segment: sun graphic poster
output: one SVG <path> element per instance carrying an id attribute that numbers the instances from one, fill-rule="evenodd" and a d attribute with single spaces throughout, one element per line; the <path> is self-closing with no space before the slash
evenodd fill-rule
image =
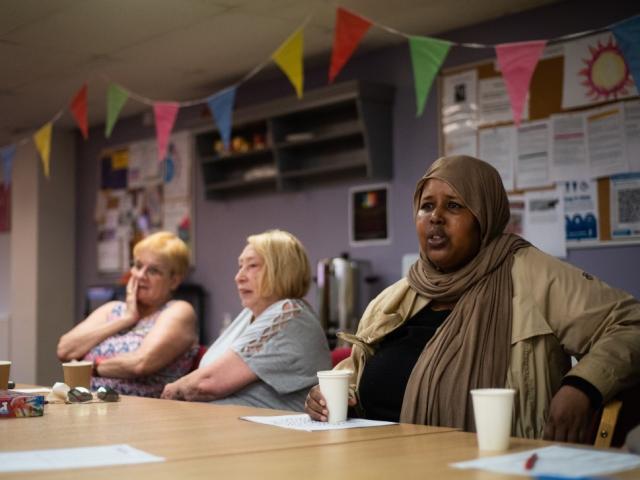
<path id="1" fill-rule="evenodd" d="M 608 32 L 589 36 L 572 42 L 567 42 L 564 46 L 564 67 L 562 101 L 562 109 L 567 109 L 621 99 L 638 95 L 630 70 L 620 50 L 612 33 Z"/>

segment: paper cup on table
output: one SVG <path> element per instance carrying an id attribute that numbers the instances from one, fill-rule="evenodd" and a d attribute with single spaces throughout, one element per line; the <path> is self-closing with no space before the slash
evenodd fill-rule
<path id="1" fill-rule="evenodd" d="M 489 451 L 498 451 L 508 449 L 511 431 L 513 404 L 515 390 L 511 389 L 477 389 L 471 391 L 477 435 L 479 449 Z"/>
<path id="2" fill-rule="evenodd" d="M 326 401 L 329 414 L 328 417 L 328 422 L 333 424 L 342 422 L 347 419 L 348 400 L 349 382 L 352 372 L 348 370 L 328 370 L 317 372 L 320 390 Z"/>
<path id="3" fill-rule="evenodd" d="M 90 389 L 91 378 L 92 376 L 93 362 L 87 361 L 74 361 L 63 363 L 64 381 L 70 388 L 83 387 Z"/>
<path id="4" fill-rule="evenodd" d="M 1 360 L 0 363 L 0 390 L 5 390 L 8 388 L 8 384 L 10 375 L 11 361 L 7 361 Z"/>

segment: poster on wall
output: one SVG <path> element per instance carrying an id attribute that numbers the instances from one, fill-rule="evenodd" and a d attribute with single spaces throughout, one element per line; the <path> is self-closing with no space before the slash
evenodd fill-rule
<path id="1" fill-rule="evenodd" d="M 455 75 L 448 76 L 443 79 L 442 101 L 442 109 L 441 113 L 445 155 L 466 155 L 477 156 L 477 143 L 476 136 L 478 107 L 477 100 L 477 74 L 474 70 Z"/>
<path id="2" fill-rule="evenodd" d="M 577 242 L 588 240 L 594 241 L 598 239 L 599 232 L 597 182 L 593 180 L 577 180 L 564 182 L 565 224 L 567 242 L 579 243 Z"/>
<path id="3" fill-rule="evenodd" d="M 150 234 L 162 230 L 172 231 L 190 246 L 192 265 L 195 261 L 192 183 L 193 179 L 192 156 L 192 138 L 189 132 L 181 132 L 171 136 L 165 160 L 158 162 L 156 142 L 147 140 L 103 152 L 100 158 L 100 189 L 97 193 L 95 215 L 98 234 L 98 271 L 104 273 L 126 272 L 130 264 L 132 247 L 140 240 Z"/>
<path id="4" fill-rule="evenodd" d="M 610 181 L 611 235 L 613 239 L 640 238 L 640 173 L 630 173 L 621 175 L 611 176 Z"/>
<path id="5" fill-rule="evenodd" d="M 389 217 L 389 189 L 388 184 L 378 184 L 364 187 L 352 187 L 349 192 L 349 217 L 350 245 L 357 246 L 391 244 Z"/>
<path id="6" fill-rule="evenodd" d="M 639 95 L 629 70 L 626 65 L 624 57 L 617 45 L 614 35 L 610 32 L 605 32 L 565 43 L 564 48 L 564 63 L 562 101 L 562 108 L 567 109 L 630 97 Z"/>

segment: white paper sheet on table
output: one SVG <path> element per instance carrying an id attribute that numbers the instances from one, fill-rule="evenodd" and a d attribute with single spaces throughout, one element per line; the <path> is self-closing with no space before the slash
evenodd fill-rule
<path id="1" fill-rule="evenodd" d="M 607 451 L 556 446 L 520 452 L 515 454 L 496 456 L 451 464 L 454 468 L 467 469 L 474 468 L 498 473 L 537 476 L 543 475 L 561 478 L 582 478 L 622 471 L 640 467 L 640 456 L 626 453 L 612 453 Z M 528 470 L 524 467 L 526 460 L 534 453 L 538 454 L 538 458 L 533 468 Z"/>
<path id="2" fill-rule="evenodd" d="M 104 446 L 73 448 L 6 452 L 0 453 L 0 473 L 9 472 L 42 470 L 65 469 L 84 468 L 100 466 L 111 466 L 158 462 L 164 462 L 164 458 L 149 454 L 125 444 L 118 444 Z"/>
<path id="3" fill-rule="evenodd" d="M 43 394 L 47 394 L 51 392 L 51 388 L 45 387 L 39 387 L 35 388 L 18 388 L 12 389 L 13 392 L 29 394 L 35 394 L 39 393 Z"/>
<path id="4" fill-rule="evenodd" d="M 284 428 L 306 431 L 335 430 L 353 428 L 358 428 L 391 425 L 396 424 L 393 422 L 368 420 L 356 418 L 347 419 L 347 421 L 335 424 L 330 424 L 326 422 L 320 422 L 312 420 L 307 414 L 296 414 L 294 415 L 272 416 L 245 416 L 239 418 L 249 421 Z"/>

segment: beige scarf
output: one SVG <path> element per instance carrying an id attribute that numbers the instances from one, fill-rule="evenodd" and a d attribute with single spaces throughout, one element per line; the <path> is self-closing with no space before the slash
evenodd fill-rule
<path id="1" fill-rule="evenodd" d="M 481 239 L 480 251 L 467 265 L 452 273 L 440 273 L 424 255 L 411 267 L 408 278 L 411 287 L 427 298 L 456 305 L 443 325 L 426 345 L 411 374 L 405 392 L 400 420 L 402 422 L 455 427 L 473 431 L 474 427 L 469 391 L 474 388 L 504 387 L 509 363 L 513 288 L 511 274 L 513 255 L 518 249 L 530 246 L 528 242 L 515 235 L 502 233 L 509 219 L 508 199 L 498 172 L 491 165 L 472 157 L 454 156 L 437 159 L 417 185 L 414 197 L 414 219 L 418 209 L 423 187 L 428 179 L 435 178 L 446 182 L 458 193 L 479 223 Z"/>

